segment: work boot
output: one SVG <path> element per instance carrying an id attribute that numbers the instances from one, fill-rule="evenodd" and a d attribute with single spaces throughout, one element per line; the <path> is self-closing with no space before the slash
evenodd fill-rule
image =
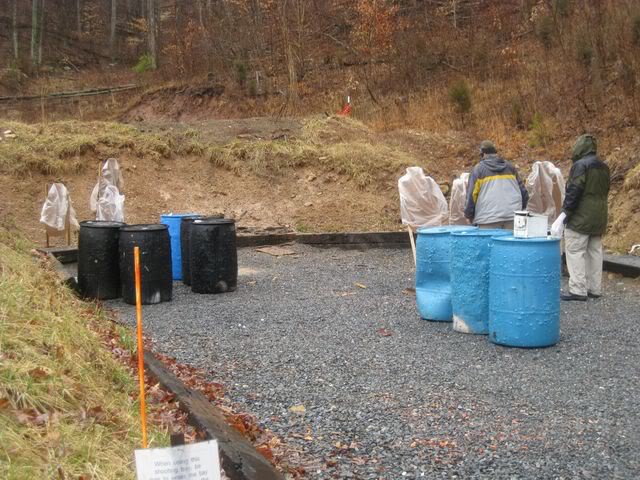
<path id="1" fill-rule="evenodd" d="M 597 299 L 601 297 L 601 294 L 596 294 L 589 292 L 588 293 L 588 297 L 593 299 Z"/>
<path id="2" fill-rule="evenodd" d="M 582 295 L 578 295 L 570 292 L 568 293 L 561 293 L 560 298 L 561 296 L 561 300 L 566 301 L 587 301 L 588 296 Z"/>

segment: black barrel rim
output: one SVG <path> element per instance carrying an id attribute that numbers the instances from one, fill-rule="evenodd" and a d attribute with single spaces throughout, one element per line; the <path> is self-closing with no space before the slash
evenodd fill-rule
<path id="1" fill-rule="evenodd" d="M 79 223 L 80 227 L 97 228 L 121 228 L 127 224 L 120 222 L 111 221 L 91 220 L 87 220 Z"/>
<path id="2" fill-rule="evenodd" d="M 127 225 L 120 228 L 121 231 L 126 232 L 154 231 L 163 230 L 168 230 L 168 225 L 162 224 L 135 224 L 131 225 Z"/>
<path id="3" fill-rule="evenodd" d="M 182 218 L 181 222 L 188 223 L 186 222 L 191 222 L 197 219 L 201 219 L 205 217 L 204 215 L 190 215 L 188 216 L 182 217 Z"/>
<path id="4" fill-rule="evenodd" d="M 209 225 L 234 224 L 235 220 L 233 219 L 209 217 L 204 217 L 206 218 L 198 219 L 194 220 L 193 225 Z"/>

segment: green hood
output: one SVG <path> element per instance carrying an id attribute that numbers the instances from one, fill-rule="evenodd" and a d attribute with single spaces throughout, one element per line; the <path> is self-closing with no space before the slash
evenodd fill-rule
<path id="1" fill-rule="evenodd" d="M 596 140 L 591 134 L 585 134 L 578 137 L 572 149 L 572 161 L 574 162 L 584 157 L 589 154 L 597 154 L 597 145 Z"/>

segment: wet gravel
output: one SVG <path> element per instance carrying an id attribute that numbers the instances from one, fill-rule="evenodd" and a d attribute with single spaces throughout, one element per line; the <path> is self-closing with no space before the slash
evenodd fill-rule
<path id="1" fill-rule="evenodd" d="M 485 337 L 453 333 L 450 324 L 421 321 L 416 313 L 414 295 L 403 290 L 413 285 L 412 255 L 406 250 L 345 251 L 295 245 L 295 256 L 274 257 L 248 249 L 239 250 L 239 290 L 224 295 L 198 295 L 176 282 L 173 302 L 144 307 L 144 325 L 159 351 L 209 371 L 212 379 L 226 383 L 229 398 L 242 410 L 255 414 L 261 426 L 272 430 L 299 451 L 309 478 L 399 479 L 404 478 L 640 478 L 640 297 L 637 283 L 616 278 L 606 280 L 606 297 L 585 303 L 562 303 L 561 342 L 548 349 L 512 349 L 489 344 Z M 134 325 L 134 308 L 115 301 L 108 304 L 121 310 L 122 319 Z"/>

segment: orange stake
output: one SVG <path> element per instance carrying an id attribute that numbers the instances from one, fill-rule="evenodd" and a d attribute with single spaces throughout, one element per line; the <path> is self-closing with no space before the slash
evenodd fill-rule
<path id="1" fill-rule="evenodd" d="M 139 246 L 134 247 L 134 263 L 135 285 L 136 308 L 137 328 L 138 373 L 139 377 L 140 403 L 141 416 L 142 444 L 143 448 L 147 448 L 146 413 L 144 370 L 144 351 L 143 340 L 141 294 L 141 279 L 140 256 Z"/>

